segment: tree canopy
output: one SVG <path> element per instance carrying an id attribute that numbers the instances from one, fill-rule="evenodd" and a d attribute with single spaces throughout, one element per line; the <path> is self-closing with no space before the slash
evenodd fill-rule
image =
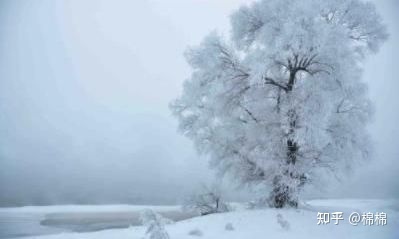
<path id="1" fill-rule="evenodd" d="M 223 173 L 229 173 L 244 184 L 264 184 L 272 187 L 271 202 L 275 207 L 296 206 L 298 193 L 303 186 L 320 179 L 320 174 L 328 172 L 339 172 L 351 166 L 352 162 L 367 159 L 372 149 L 366 127 L 374 110 L 367 94 L 367 86 L 362 80 L 362 64 L 366 56 L 377 51 L 387 36 L 386 29 L 373 4 L 358 0 L 263 0 L 242 7 L 231 15 L 231 38 L 225 39 L 214 31 L 206 37 L 199 46 L 191 48 L 186 53 L 187 60 L 193 70 L 191 77 L 185 81 L 182 95 L 170 105 L 178 119 L 181 132 L 192 140 L 199 152 L 210 155 L 212 164 Z"/>

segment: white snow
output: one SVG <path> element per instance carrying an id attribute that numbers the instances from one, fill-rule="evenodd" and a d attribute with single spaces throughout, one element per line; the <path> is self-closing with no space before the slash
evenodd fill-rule
<path id="1" fill-rule="evenodd" d="M 395 239 L 399 238 L 399 212 L 397 206 L 399 201 L 389 200 L 313 200 L 301 205 L 299 209 L 275 209 L 239 210 L 231 212 L 209 215 L 190 219 L 164 226 L 172 239 L 194 238 L 215 239 L 244 239 L 293 238 L 297 239 L 306 238 L 349 238 L 353 239 L 378 238 L 390 238 Z M 26 237 L 26 239 L 114 239 L 141 239 L 145 233 L 145 228 L 140 226 L 124 229 L 114 229 L 88 233 L 65 233 L 54 235 Z M 383 226 L 374 225 L 370 226 L 361 225 L 355 226 L 349 224 L 348 219 L 349 214 L 355 211 L 360 213 L 367 212 L 385 212 L 387 215 L 387 225 Z M 325 225 L 317 225 L 317 212 L 333 212 L 341 210 L 344 214 L 344 220 L 340 222 L 338 226 L 333 223 Z M 201 231 L 202 235 L 189 235 L 194 230 Z M 234 230 L 226 230 L 225 227 L 229 222 L 234 228 Z M 286 221 L 290 227 L 281 227 L 281 220 Z"/>

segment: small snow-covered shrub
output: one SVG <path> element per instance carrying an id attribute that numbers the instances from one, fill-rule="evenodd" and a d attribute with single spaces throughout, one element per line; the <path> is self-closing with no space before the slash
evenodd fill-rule
<path id="1" fill-rule="evenodd" d="M 201 192 L 193 195 L 188 198 L 185 202 L 183 206 L 183 210 L 193 210 L 197 212 L 201 215 L 206 215 L 216 213 L 226 212 L 231 210 L 231 207 L 223 200 L 220 189 L 216 186 L 208 187 L 204 186 Z"/>
<path id="2" fill-rule="evenodd" d="M 229 231 L 233 231 L 234 229 L 234 228 L 232 224 L 233 223 L 227 223 L 225 226 L 225 230 Z"/>
<path id="3" fill-rule="evenodd" d="M 140 218 L 143 225 L 147 227 L 145 239 L 168 239 L 170 238 L 167 232 L 164 227 L 164 225 L 169 223 L 171 221 L 168 219 L 164 218 L 159 214 L 149 209 L 144 211 L 143 211 Z"/>
<path id="4" fill-rule="evenodd" d="M 194 229 L 190 231 L 189 234 L 189 235 L 194 236 L 202 236 L 203 234 L 201 230 L 197 229 Z"/>
<path id="5" fill-rule="evenodd" d="M 277 215 L 277 220 L 278 224 L 283 228 L 281 229 L 288 230 L 289 230 L 290 226 L 289 222 L 283 218 L 283 217 L 280 213 L 278 214 Z"/>

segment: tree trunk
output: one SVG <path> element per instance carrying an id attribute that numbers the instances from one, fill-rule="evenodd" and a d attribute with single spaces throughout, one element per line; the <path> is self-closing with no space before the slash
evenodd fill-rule
<path id="1" fill-rule="evenodd" d="M 275 207 L 276 208 L 291 207 L 295 207 L 295 209 L 298 205 L 298 200 L 294 197 L 292 193 L 293 189 L 288 186 L 287 184 L 279 182 L 275 185 L 274 186 L 273 191 L 272 191 L 270 200 L 271 202 L 271 206 Z"/>
<path id="2" fill-rule="evenodd" d="M 297 157 L 298 146 L 296 142 L 291 139 L 287 139 L 287 154 L 285 164 L 286 169 L 284 171 L 283 175 L 279 175 L 274 178 L 273 183 L 273 190 L 271 193 L 271 200 L 272 206 L 277 208 L 290 207 L 298 207 L 298 201 L 296 195 L 297 191 L 301 185 L 300 183 L 297 186 L 298 178 L 301 183 L 304 175 L 299 176 L 297 173 L 292 171 L 295 165 Z"/>
<path id="3" fill-rule="evenodd" d="M 298 176 L 297 173 L 293 172 L 292 170 L 295 166 L 297 159 L 297 155 L 299 147 L 294 139 L 294 135 L 297 123 L 297 115 L 295 109 L 290 109 L 287 113 L 289 123 L 289 127 L 286 144 L 287 146 L 286 160 L 282 161 L 285 168 L 283 175 L 276 176 L 273 180 L 273 190 L 271 193 L 270 200 L 273 206 L 277 208 L 290 207 L 297 207 L 298 203 L 297 199 L 295 195 L 298 189 L 299 185 L 296 185 L 297 180 L 302 178 L 302 176 Z M 287 85 L 287 89 L 286 93 L 289 94 L 293 90 L 293 86 L 295 82 L 295 77 L 297 70 L 293 69 L 290 73 L 289 79 Z"/>
<path id="4" fill-rule="evenodd" d="M 285 164 L 286 168 L 284 171 L 283 175 L 279 175 L 274 178 L 273 183 L 273 190 L 271 193 L 271 202 L 273 207 L 280 208 L 287 207 L 287 206 L 296 208 L 298 204 L 297 198 L 296 197 L 296 193 L 301 184 L 296 185 L 297 179 L 301 182 L 304 180 L 303 175 L 300 176 L 296 173 L 291 170 L 295 165 L 297 157 L 298 146 L 296 142 L 291 139 L 287 139 L 287 154 Z"/>

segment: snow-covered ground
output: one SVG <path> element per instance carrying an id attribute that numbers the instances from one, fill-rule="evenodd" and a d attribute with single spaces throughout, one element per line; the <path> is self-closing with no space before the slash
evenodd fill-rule
<path id="1" fill-rule="evenodd" d="M 166 225 L 166 229 L 172 239 L 194 238 L 215 239 L 236 239 L 297 238 L 374 238 L 382 239 L 386 238 L 399 239 L 399 205 L 397 200 L 312 200 L 303 205 L 298 209 L 260 209 L 252 210 L 238 209 L 233 212 L 197 217 Z M 134 226 L 124 229 L 112 229 L 87 233 L 63 233 L 50 235 L 25 237 L 27 239 L 35 238 L 46 239 L 114 239 L 141 239 L 145 234 L 145 228 L 141 226 Z M 134 212 L 149 207 L 142 206 L 138 207 L 132 206 L 101 206 L 91 207 L 69 206 L 67 207 L 29 207 L 17 209 L 1 209 L 1 214 L 5 211 L 24 214 L 35 213 L 41 213 L 45 215 L 49 213 L 62 213 L 61 209 L 65 209 L 64 213 L 93 212 L 97 213 L 104 212 L 122 212 L 127 211 Z M 357 226 L 349 224 L 348 217 L 353 212 L 361 213 L 366 212 L 384 212 L 387 216 L 387 225 L 364 225 L 360 222 Z M 333 221 L 326 225 L 317 225 L 317 212 L 343 212 L 343 219 L 336 226 Z M 180 209 L 175 207 L 157 207 L 153 210 L 162 212 Z"/>

